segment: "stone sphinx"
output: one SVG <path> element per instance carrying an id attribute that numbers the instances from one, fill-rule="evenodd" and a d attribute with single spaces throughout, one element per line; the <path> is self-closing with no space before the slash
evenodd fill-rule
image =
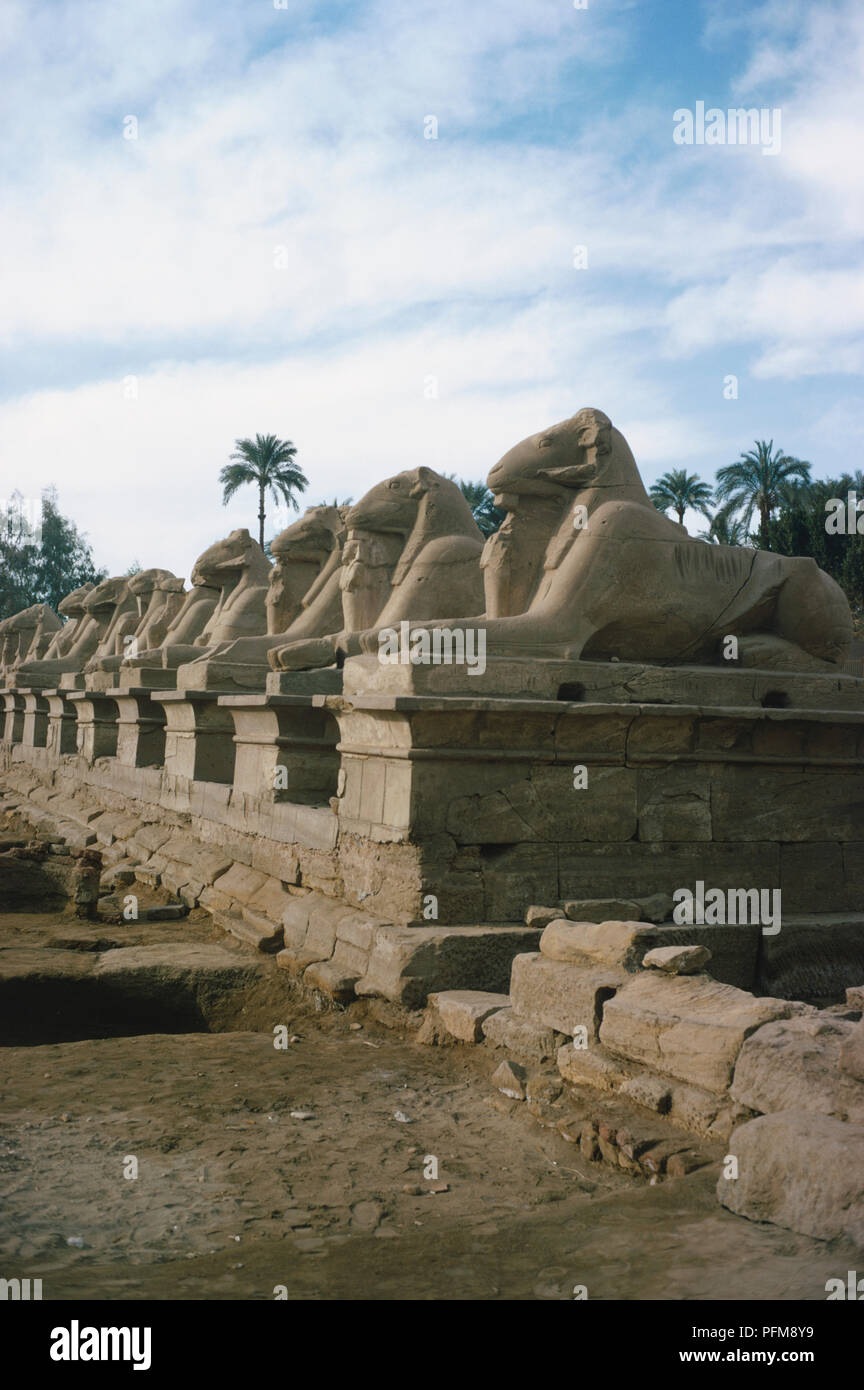
<path id="1" fill-rule="evenodd" d="M 275 562 L 270 572 L 266 603 L 266 634 L 221 643 L 184 668 L 177 684 L 192 689 L 198 679 L 226 687 L 263 688 L 269 670 L 268 657 L 269 650 L 295 637 L 325 635 L 341 622 L 340 570 L 347 509 L 324 505 L 308 508 L 304 515 L 273 539 L 270 549 Z"/>
<path id="2" fill-rule="evenodd" d="M 92 657 L 111 654 L 122 647 L 122 638 L 133 627 L 137 614 L 135 600 L 129 589 L 128 577 L 116 576 L 104 580 L 93 588 L 79 601 L 82 611 L 76 620 L 73 637 L 62 653 L 27 662 L 17 669 L 18 686 L 46 687 L 57 683 L 61 677 L 82 672 Z M 80 605 L 75 592 L 62 602 L 75 600 L 72 614 Z"/>
<path id="3" fill-rule="evenodd" d="M 84 622 L 88 621 L 89 616 L 85 607 L 85 601 L 96 585 L 92 582 L 88 582 L 64 596 L 58 605 L 58 612 L 65 620 L 62 627 L 57 631 L 43 654 L 45 660 L 63 657 L 73 646 Z"/>
<path id="4" fill-rule="evenodd" d="M 397 475 L 374 487 L 349 511 L 346 520 L 347 532 L 339 578 L 342 630 L 319 635 L 300 631 L 301 618 L 287 635 L 292 640 L 269 650 L 269 663 L 274 670 L 304 670 L 328 665 L 361 652 L 363 634 L 375 625 L 396 626 L 403 620 L 462 614 L 482 602 L 482 581 L 479 565 L 484 543 L 470 508 L 457 484 L 422 466 Z"/>
<path id="5" fill-rule="evenodd" d="M 62 629 L 62 622 L 48 605 L 39 603 L 32 605 L 6 619 L 0 626 L 0 638 L 2 642 L 0 653 L 0 663 L 5 672 L 10 672 L 23 663 L 40 658 L 49 646 L 55 634 Z"/>
<path id="6" fill-rule="evenodd" d="M 443 611 L 434 626 L 484 631 L 488 656 L 631 661 L 667 665 L 722 664 L 724 638 L 736 636 L 740 665 L 781 670 L 837 671 L 852 638 L 849 604 L 839 586 L 809 558 L 791 558 L 766 551 L 714 545 L 690 538 L 683 528 L 655 509 L 646 492 L 627 442 L 603 412 L 589 407 L 515 445 L 491 470 L 487 482 L 507 516 L 500 530 L 486 542 L 482 561 L 486 598 L 485 611 L 454 625 Z M 376 652 L 377 635 L 371 632 L 362 640 L 365 651 Z"/>
<path id="7" fill-rule="evenodd" d="M 115 649 L 110 655 L 94 656 L 85 667 L 86 672 L 118 672 L 123 661 L 139 652 L 158 647 L 165 639 L 172 624 L 184 602 L 184 580 L 163 569 L 156 568 L 140 571 L 128 578 L 129 591 L 135 599 L 138 623 L 130 634 L 127 630 L 122 639 L 121 649 Z"/>
<path id="8" fill-rule="evenodd" d="M 266 604 L 270 566 L 261 548 L 246 529 L 238 529 L 206 550 L 196 561 L 191 577 L 193 587 L 162 643 L 137 654 L 122 664 L 121 671 L 124 676 L 135 668 L 150 667 L 173 670 L 207 655 L 221 643 L 265 632 L 267 619 Z"/>

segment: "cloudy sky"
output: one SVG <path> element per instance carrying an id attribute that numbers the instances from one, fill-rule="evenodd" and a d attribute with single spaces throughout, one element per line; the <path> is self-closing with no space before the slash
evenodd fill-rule
<path id="1" fill-rule="evenodd" d="M 864 8 L 859 0 L 592 0 L 577 10 L 571 0 L 149 0 L 145 6 L 105 0 L 4 0 L 0 9 L 0 95 L 5 195 L 0 212 L 0 497 L 57 485 L 61 508 L 89 533 L 97 563 L 122 572 L 135 560 L 188 576 L 197 553 L 236 525 L 256 526 L 257 498 L 248 490 L 223 509 L 217 475 L 237 436 L 271 432 L 294 440 L 310 485 L 305 501 L 354 496 L 390 473 L 422 464 L 477 479 L 517 440 L 590 404 L 602 407 L 629 438 L 647 483 L 672 466 L 712 475 L 762 435 L 812 462 L 817 476 L 861 466 L 864 293 L 862 147 Z M 673 112 L 705 106 L 781 109 L 781 147 L 675 144 Z M 723 396 L 727 376 L 738 377 L 738 399 Z M 290 520 L 277 512 L 267 534 Z"/>

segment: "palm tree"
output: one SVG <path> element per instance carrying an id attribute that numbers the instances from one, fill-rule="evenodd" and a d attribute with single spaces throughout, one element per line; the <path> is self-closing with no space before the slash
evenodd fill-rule
<path id="1" fill-rule="evenodd" d="M 231 462 L 220 469 L 219 480 L 223 486 L 223 506 L 228 503 L 241 486 L 252 483 L 259 488 L 259 544 L 264 547 L 265 495 L 268 489 L 277 503 L 281 500 L 296 511 L 300 509 L 294 494 L 305 490 L 309 482 L 293 461 L 298 449 L 289 441 L 283 441 L 272 435 L 263 436 L 257 433 L 254 441 L 247 439 L 237 439 Z"/>
<path id="2" fill-rule="evenodd" d="M 746 546 L 748 539 L 747 531 L 743 519 L 733 517 L 731 509 L 727 506 L 715 513 L 707 530 L 699 533 L 699 538 L 710 543 L 733 546 Z"/>
<path id="3" fill-rule="evenodd" d="M 710 486 L 699 479 L 698 475 L 688 473 L 683 469 L 676 469 L 662 475 L 650 488 L 649 495 L 656 508 L 663 513 L 672 508 L 677 514 L 679 524 L 683 525 L 683 517 L 687 509 L 699 511 L 710 521 L 711 519 L 708 507 L 712 499 L 712 490 Z"/>
<path id="4" fill-rule="evenodd" d="M 743 509 L 745 529 L 749 529 L 754 510 L 758 510 L 760 517 L 760 542 L 767 546 L 768 530 L 772 513 L 782 503 L 795 479 L 805 484 L 810 482 L 810 463 L 784 454 L 779 448 L 775 450 L 773 440 L 756 440 L 754 449 L 740 455 L 739 460 L 717 470 L 716 498 L 727 503 L 731 511 Z"/>
<path id="5" fill-rule="evenodd" d="M 458 486 L 471 508 L 476 524 L 485 538 L 498 530 L 506 514 L 503 510 L 495 506 L 492 493 L 484 482 L 469 482 L 458 480 Z"/>

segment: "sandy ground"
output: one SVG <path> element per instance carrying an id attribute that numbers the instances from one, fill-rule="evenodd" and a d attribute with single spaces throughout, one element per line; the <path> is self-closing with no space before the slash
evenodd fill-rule
<path id="1" fill-rule="evenodd" d="M 825 1299 L 825 1280 L 856 1266 L 854 1249 L 747 1222 L 720 1209 L 714 1195 L 716 1167 L 653 1186 L 590 1162 L 552 1130 L 540 1128 L 522 1106 L 506 1115 L 493 1104 L 488 1078 L 502 1055 L 484 1049 L 423 1047 L 357 1012 L 317 1012 L 273 969 L 272 988 L 242 1032 L 151 1034 L 4 1048 L 0 1104 L 0 1274 L 43 1279 L 44 1299 L 193 1299 L 272 1300 L 281 1286 L 290 1299 L 454 1300 L 571 1299 L 575 1285 L 585 1285 L 590 1299 Z M 101 941 L 220 940 L 206 919 L 105 929 L 46 914 L 0 916 L 0 948 L 55 949 Z M 272 1028 L 279 1023 L 298 1039 L 275 1049 Z M 429 1154 L 437 1158 L 439 1193 L 423 1174 Z"/>

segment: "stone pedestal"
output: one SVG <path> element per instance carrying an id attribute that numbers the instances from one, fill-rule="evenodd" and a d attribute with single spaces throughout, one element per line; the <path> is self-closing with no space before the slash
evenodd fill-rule
<path id="1" fill-rule="evenodd" d="M 23 738 L 24 726 L 25 704 L 23 695 L 19 692 L 8 690 L 3 693 L 4 706 L 3 711 L 3 741 L 9 743 L 20 743 Z"/>
<path id="2" fill-rule="evenodd" d="M 617 664 L 570 663 L 560 699 L 482 696 L 483 679 L 460 678 L 479 695 L 396 695 L 374 690 L 379 663 L 355 666 L 345 666 L 345 697 L 329 701 L 340 728 L 340 859 L 347 898 L 396 921 L 452 923 L 519 921 L 529 904 L 556 904 L 571 898 L 642 897 L 705 883 L 705 889 L 781 889 L 783 913 L 857 910 L 864 890 L 864 707 L 861 683 L 842 677 L 781 677 L 774 673 L 707 671 L 686 674 L 675 704 L 675 672 L 643 667 L 635 690 L 651 690 L 658 702 L 635 698 Z M 619 701 L 591 699 L 591 683 L 614 685 Z M 440 678 L 440 670 L 403 668 L 416 684 Z M 681 694 L 702 696 L 699 704 L 682 701 Z M 816 708 L 818 698 L 838 707 Z"/>
<path id="3" fill-rule="evenodd" d="M 108 691 L 118 710 L 117 758 L 120 763 L 132 767 L 161 767 L 165 759 L 166 735 L 166 718 L 164 708 L 150 699 L 151 693 L 148 689 L 132 686 L 112 688 Z"/>
<path id="4" fill-rule="evenodd" d="M 116 756 L 118 736 L 118 711 L 115 701 L 102 692 L 84 691 L 70 691 L 69 698 L 75 709 L 77 718 L 77 752 L 90 763 L 98 758 Z"/>
<path id="5" fill-rule="evenodd" d="M 25 706 L 22 742 L 29 747 L 46 747 L 48 730 L 48 703 L 41 691 L 23 689 L 20 693 L 24 696 Z"/>
<path id="6" fill-rule="evenodd" d="M 42 692 L 48 704 L 48 723 L 46 747 L 51 753 L 58 757 L 69 754 L 74 754 L 77 750 L 77 721 L 75 708 L 70 702 L 66 693 L 55 689 L 47 689 Z"/>
<path id="7" fill-rule="evenodd" d="M 339 767 L 338 727 L 332 712 L 325 707 L 325 695 L 261 695 L 221 695 L 218 705 L 228 711 L 233 720 L 236 751 L 234 788 L 254 797 L 322 806 L 336 793 Z"/>
<path id="8" fill-rule="evenodd" d="M 167 774 L 192 780 L 232 784 L 235 756 L 233 720 L 229 711 L 220 707 L 218 692 L 153 691 L 152 699 L 164 706 L 166 721 L 165 744 L 165 770 Z"/>

